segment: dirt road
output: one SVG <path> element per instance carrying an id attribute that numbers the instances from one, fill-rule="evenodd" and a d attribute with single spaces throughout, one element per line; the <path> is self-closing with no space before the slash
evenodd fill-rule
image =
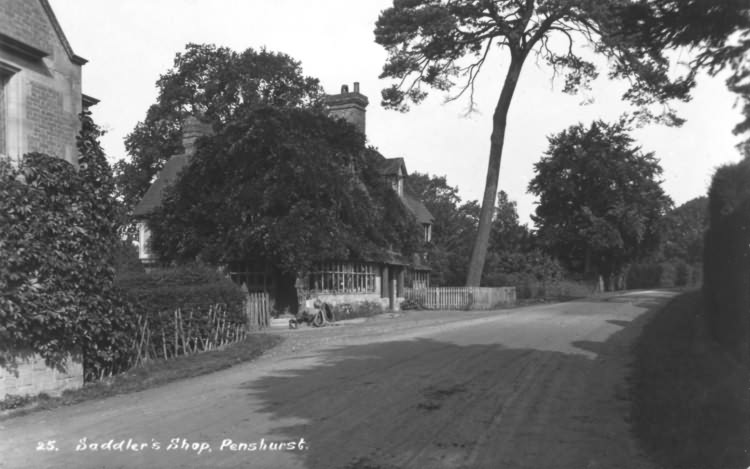
<path id="1" fill-rule="evenodd" d="M 128 395 L 0 421 L 0 468 L 184 468 L 437 469 L 441 468 L 632 469 L 652 467 L 639 452 L 629 432 L 627 377 L 630 345 L 649 315 L 643 314 L 660 306 L 673 294 L 662 292 L 636 292 L 607 298 L 536 306 L 489 313 L 413 313 L 391 321 L 375 321 L 359 326 L 295 332 L 280 349 L 254 362 L 210 375 Z"/>

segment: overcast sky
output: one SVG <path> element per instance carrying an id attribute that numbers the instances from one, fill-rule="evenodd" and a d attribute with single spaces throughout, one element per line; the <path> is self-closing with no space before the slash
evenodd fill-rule
<path id="1" fill-rule="evenodd" d="M 301 62 L 305 74 L 319 78 L 327 93 L 337 93 L 343 83 L 361 82 L 361 91 L 371 99 L 367 112 L 368 141 L 388 157 L 405 157 L 407 170 L 447 176 L 449 184 L 457 186 L 464 201 L 481 198 L 486 174 L 492 113 L 502 84 L 506 56 L 498 52 L 486 67 L 476 88 L 480 112 L 466 118 L 466 100 L 444 104 L 444 95 L 434 94 L 424 103 L 403 114 L 380 108 L 378 95 L 387 82 L 377 79 L 387 54 L 374 41 L 373 26 L 380 12 L 391 4 L 391 0 L 75 0 L 49 0 L 75 52 L 90 61 L 83 68 L 83 92 L 102 101 L 93 109 L 96 121 L 108 131 L 102 142 L 111 161 L 127 157 L 123 141 L 156 98 L 155 80 L 171 67 L 175 55 L 188 43 L 211 43 L 241 51 L 251 47 L 284 52 Z M 511 108 L 499 185 L 517 203 L 523 223 L 534 208 L 534 198 L 525 192 L 533 173 L 533 167 L 547 147 L 546 137 L 578 122 L 589 123 L 596 118 L 615 120 L 626 108 L 620 98 L 625 85 L 606 80 L 606 73 L 594 84 L 592 104 L 580 105 L 584 97 L 561 94 L 562 82 L 552 82 L 549 69 L 528 59 Z M 652 126 L 636 131 L 634 135 L 645 151 L 654 151 L 664 169 L 664 188 L 678 205 L 705 193 L 716 166 L 741 159 L 731 129 L 741 118 L 733 95 L 725 90 L 723 77 L 702 77 L 691 102 L 677 107 L 688 122 L 680 129 Z"/>

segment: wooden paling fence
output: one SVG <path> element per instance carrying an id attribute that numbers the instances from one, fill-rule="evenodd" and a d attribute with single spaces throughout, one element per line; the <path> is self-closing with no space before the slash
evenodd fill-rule
<path id="1" fill-rule="evenodd" d="M 428 309 L 490 309 L 496 307 L 515 304 L 516 298 L 515 287 L 433 287 L 429 288 L 404 288 L 405 299 L 416 302 Z"/>
<path id="2" fill-rule="evenodd" d="M 210 307 L 206 314 L 194 315 L 193 312 L 185 313 L 179 308 L 172 312 L 164 312 L 151 318 L 139 315 L 137 325 L 137 332 L 132 345 L 134 352 L 132 366 L 136 366 L 149 360 L 158 358 L 169 359 L 174 357 L 208 351 L 243 340 L 247 337 L 248 329 L 243 322 L 232 319 L 223 305 L 215 305 Z"/>
<path id="3" fill-rule="evenodd" d="M 260 292 L 254 292 L 252 293 L 247 293 L 245 307 L 248 323 L 248 327 L 251 329 L 260 329 L 269 326 L 270 322 L 271 313 L 273 306 L 268 293 Z"/>

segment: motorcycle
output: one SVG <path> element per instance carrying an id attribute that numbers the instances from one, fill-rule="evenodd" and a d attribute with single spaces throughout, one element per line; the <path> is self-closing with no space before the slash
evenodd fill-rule
<path id="1" fill-rule="evenodd" d="M 295 318 L 289 320 L 289 329 L 297 329 L 300 323 L 305 323 L 309 326 L 316 327 L 322 327 L 329 323 L 334 322 L 333 308 L 330 304 L 323 302 L 319 299 L 316 299 L 313 304 L 312 312 L 306 307 L 301 309 L 297 314 Z"/>

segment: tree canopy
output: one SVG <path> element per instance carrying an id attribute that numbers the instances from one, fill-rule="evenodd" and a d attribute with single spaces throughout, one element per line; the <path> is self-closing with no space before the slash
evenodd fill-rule
<path id="1" fill-rule="evenodd" d="M 127 207 L 132 208 L 141 198 L 148 188 L 153 178 L 169 157 L 182 151 L 180 138 L 183 120 L 189 115 L 200 115 L 209 122 L 216 125 L 226 123 L 245 110 L 267 106 L 283 108 L 314 108 L 321 105 L 323 93 L 317 79 L 304 76 L 299 63 L 287 55 L 262 49 L 258 51 L 250 48 L 242 52 L 206 44 L 188 44 L 183 52 L 176 54 L 173 67 L 160 77 L 156 84 L 158 89 L 157 101 L 149 109 L 145 117 L 124 140 L 130 159 L 118 162 L 115 166 L 118 189 Z"/>
<path id="2" fill-rule="evenodd" d="M 741 97 L 744 119 L 733 129 L 737 135 L 750 132 L 750 3 L 745 0 L 639 0 L 628 4 L 622 13 L 624 33 L 647 50 L 659 50 L 679 48 L 690 49 L 690 68 L 703 69 L 713 76 L 728 68 L 731 72 L 727 81 L 727 87 Z M 746 154 L 750 155 L 750 136 L 744 143 Z"/>
<path id="3" fill-rule="evenodd" d="M 377 169 L 383 158 L 375 150 L 364 148 L 364 137 L 349 125 L 312 110 L 278 107 L 263 107 L 244 110 L 218 129 L 217 134 L 200 140 L 198 150 L 173 186 L 167 190 L 162 206 L 150 214 L 149 225 L 152 230 L 152 248 L 163 259 L 180 261 L 198 258 L 210 262 L 265 261 L 290 274 L 307 271 L 314 263 L 334 259 L 383 260 L 391 249 L 407 255 L 416 249 L 419 237 L 415 220 Z"/>
<path id="4" fill-rule="evenodd" d="M 702 263 L 703 257 L 704 236 L 708 226 L 708 197 L 702 196 L 691 200 L 668 212 L 665 219 L 660 256 L 667 260 L 678 259 L 690 264 Z"/>
<path id="5" fill-rule="evenodd" d="M 449 185 L 445 176 L 433 176 L 417 172 L 408 174 L 406 182 L 428 209 L 434 218 L 431 241 L 428 247 L 428 259 L 432 271 L 431 285 L 459 285 L 465 280 L 467 264 L 470 254 L 470 245 L 476 233 L 479 211 L 479 207 L 476 201 L 462 203 L 457 188 Z"/>
<path id="6" fill-rule="evenodd" d="M 652 153 L 645 154 L 635 147 L 624 123 L 608 124 L 598 120 L 586 129 L 581 123 L 549 138 L 549 148 L 535 167 L 536 174 L 529 185 L 529 192 L 539 197 L 534 219 L 541 244 L 572 271 L 597 273 L 607 278 L 619 273 L 626 263 L 642 258 L 659 247 L 661 218 L 671 206 L 671 201 L 661 188 L 659 179 L 662 169 Z"/>
<path id="7" fill-rule="evenodd" d="M 434 216 L 433 236 L 427 253 L 431 270 L 431 284 L 436 285 L 458 285 L 466 278 L 471 242 L 476 235 L 480 208 L 476 200 L 462 203 L 456 188 L 449 185 L 445 176 L 431 176 L 419 173 L 413 173 L 407 176 L 407 183 L 413 192 L 417 194 Z M 515 286 L 524 289 L 529 282 L 558 280 L 563 273 L 557 264 L 538 250 L 528 226 L 520 224 L 515 202 L 510 199 L 503 190 L 498 193 L 487 260 L 482 279 L 482 285 L 499 286 Z"/>
<path id="8" fill-rule="evenodd" d="M 382 12 L 376 24 L 375 40 L 389 53 L 380 78 L 395 78 L 395 84 L 383 91 L 383 106 L 406 111 L 409 102 L 418 103 L 426 97 L 428 88 L 446 92 L 458 88 L 448 99 L 467 95 L 472 105 L 475 80 L 484 66 L 491 51 L 499 47 L 509 53 L 508 69 L 494 112 L 487 174 L 477 237 L 474 244 L 467 280 L 468 285 L 479 285 L 488 246 L 498 183 L 508 110 L 525 61 L 532 52 L 565 78 L 563 91 L 572 93 L 588 86 L 598 73 L 595 63 L 578 53 L 580 44 L 591 44 L 595 52 L 610 60 L 610 77 L 628 79 L 630 87 L 623 97 L 639 107 L 638 114 L 646 118 L 658 118 L 668 123 L 679 124 L 681 120 L 667 107 L 656 115 L 650 105 L 666 105 L 673 99 L 686 99 L 694 81 L 694 70 L 680 77 L 670 75 L 669 61 L 663 49 L 648 47 L 636 40 L 625 26 L 623 12 L 632 2 L 624 0 L 553 0 L 545 1 L 523 0 L 394 0 L 393 6 Z"/>

